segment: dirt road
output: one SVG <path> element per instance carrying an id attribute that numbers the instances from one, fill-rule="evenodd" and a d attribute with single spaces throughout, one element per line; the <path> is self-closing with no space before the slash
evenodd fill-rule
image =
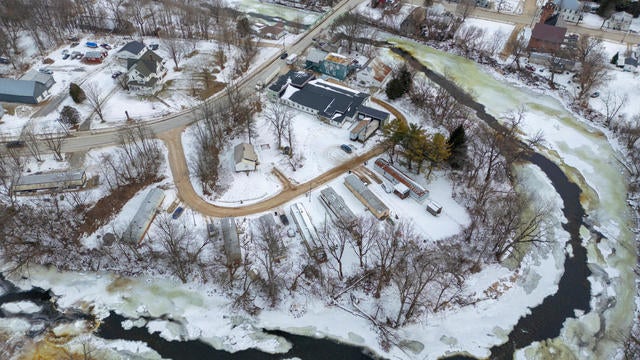
<path id="1" fill-rule="evenodd" d="M 268 211 L 281 205 L 316 188 L 361 165 L 366 161 L 382 153 L 382 147 L 378 146 L 326 172 L 307 182 L 297 185 L 292 184 L 281 192 L 270 198 L 260 202 L 240 207 L 225 207 L 212 204 L 205 201 L 196 193 L 190 181 L 188 167 L 181 140 L 181 133 L 184 128 L 177 128 L 157 136 L 163 140 L 168 149 L 169 164 L 180 199 L 188 206 L 201 214 L 214 217 L 243 216 Z"/>

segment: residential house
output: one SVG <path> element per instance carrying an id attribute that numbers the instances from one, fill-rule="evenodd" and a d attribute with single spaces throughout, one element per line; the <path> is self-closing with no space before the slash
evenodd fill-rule
<path id="1" fill-rule="evenodd" d="M 325 206 L 331 216 L 336 219 L 338 226 L 352 227 L 357 221 L 357 217 L 346 204 L 343 198 L 331 187 L 321 190 L 320 197 L 321 203 Z"/>
<path id="2" fill-rule="evenodd" d="M 605 24 L 607 28 L 615 30 L 628 31 L 630 28 L 632 20 L 632 15 L 624 11 L 620 11 L 612 14 Z"/>
<path id="3" fill-rule="evenodd" d="M 302 239 L 302 242 L 310 255 L 319 263 L 328 261 L 326 253 L 323 249 L 317 232 L 306 209 L 302 203 L 294 203 L 290 208 L 290 213 L 297 227 Z"/>
<path id="4" fill-rule="evenodd" d="M 311 72 L 291 70 L 289 72 L 281 76 L 268 87 L 266 93 L 267 97 L 273 100 L 277 100 L 284 92 L 288 85 L 289 86 L 300 89 L 304 87 L 308 82 L 315 79 L 315 76 Z"/>
<path id="5" fill-rule="evenodd" d="M 340 80 L 344 80 L 355 67 L 350 59 L 342 55 L 335 53 L 327 53 L 319 49 L 312 48 L 309 52 L 306 61 L 306 68 L 313 70 Z"/>
<path id="6" fill-rule="evenodd" d="M 155 92 L 160 86 L 162 80 L 167 73 L 167 70 L 164 65 L 161 57 L 151 50 L 147 50 L 139 59 L 128 59 L 127 70 L 127 85 L 130 90 L 149 93 Z"/>
<path id="7" fill-rule="evenodd" d="M 147 194 L 140 205 L 136 213 L 129 224 L 123 235 L 123 240 L 128 243 L 133 244 L 137 244 L 141 242 L 145 235 L 165 197 L 164 193 L 161 189 L 153 188 Z"/>
<path id="8" fill-rule="evenodd" d="M 32 70 L 27 73 L 19 80 L 14 79 L 0 78 L 0 102 L 6 102 L 19 103 L 36 104 L 42 101 L 50 94 L 49 91 L 55 82 L 52 75 Z"/>
<path id="9" fill-rule="evenodd" d="M 582 19 L 582 12 L 583 6 L 576 0 L 554 0 L 555 5 L 556 5 L 561 18 L 566 22 L 577 23 Z"/>
<path id="10" fill-rule="evenodd" d="M 395 185 L 402 184 L 409 190 L 409 195 L 418 202 L 422 202 L 428 197 L 429 193 L 427 190 L 399 169 L 384 159 L 380 158 L 375 160 L 374 169 L 383 175 L 384 178 L 390 181 Z M 394 188 L 401 193 L 404 193 L 404 187 Z"/>
<path id="11" fill-rule="evenodd" d="M 252 145 L 247 143 L 242 143 L 235 146 L 234 151 L 234 168 L 236 172 L 250 171 L 254 171 L 259 162 L 257 155 Z"/>
<path id="12" fill-rule="evenodd" d="M 142 42 L 136 41 L 131 41 L 123 46 L 116 54 L 115 57 L 119 59 L 125 60 L 132 59 L 137 59 L 141 57 L 143 53 L 147 50 L 146 46 Z"/>
<path id="13" fill-rule="evenodd" d="M 259 36 L 266 39 L 278 40 L 284 37 L 286 33 L 283 23 L 279 22 L 278 24 L 265 26 L 258 30 Z"/>
<path id="14" fill-rule="evenodd" d="M 108 53 L 105 51 L 87 51 L 84 55 L 82 59 L 83 62 L 88 63 L 92 63 L 96 64 L 98 63 L 102 63 L 103 59 L 106 58 L 106 57 Z"/>
<path id="15" fill-rule="evenodd" d="M 632 56 L 629 56 L 625 58 L 623 70 L 625 71 L 632 72 L 637 72 L 638 70 L 638 59 Z"/>
<path id="16" fill-rule="evenodd" d="M 381 127 L 387 122 L 390 116 L 389 113 L 369 107 L 369 95 L 347 87 L 325 81 L 320 79 L 310 80 L 304 84 L 301 88 L 294 86 L 289 86 L 289 83 L 279 79 L 276 83 L 282 83 L 283 88 L 279 93 L 279 98 L 281 102 L 298 110 L 317 116 L 319 119 L 332 125 L 341 127 L 345 121 L 360 120 L 369 117 L 374 120 L 378 120 Z"/>
<path id="17" fill-rule="evenodd" d="M 534 26 L 528 46 L 529 51 L 534 51 L 548 53 L 554 53 L 559 50 L 564 41 L 565 36 L 567 29 L 563 27 L 553 26 L 542 23 L 538 23 Z"/>

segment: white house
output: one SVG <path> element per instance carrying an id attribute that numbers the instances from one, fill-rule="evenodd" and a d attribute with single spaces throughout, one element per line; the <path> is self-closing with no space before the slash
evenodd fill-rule
<path id="1" fill-rule="evenodd" d="M 254 171 L 258 162 L 258 158 L 252 145 L 247 143 L 242 143 L 237 145 L 234 149 L 234 156 L 235 170 L 236 172 L 249 171 Z"/>
<path id="2" fill-rule="evenodd" d="M 122 47 L 115 55 L 116 58 L 123 60 L 133 59 L 137 59 L 141 57 L 141 55 L 146 51 L 146 46 L 142 42 L 136 41 L 131 41 Z"/>
<path id="3" fill-rule="evenodd" d="M 148 93 L 152 93 L 159 89 L 162 80 L 167 73 L 167 70 L 162 61 L 161 57 L 151 50 L 147 50 L 139 59 L 127 59 L 127 70 L 127 85 L 130 90 Z"/>
<path id="4" fill-rule="evenodd" d="M 632 15 L 623 11 L 621 11 L 611 15 L 611 16 L 606 22 L 606 27 L 611 29 L 616 30 L 628 31 L 631 25 L 632 19 Z"/>
<path id="5" fill-rule="evenodd" d="M 582 16 L 582 12 L 583 6 L 576 0 L 554 0 L 554 2 L 558 8 L 561 18 L 566 22 L 577 23 L 581 20 Z"/>

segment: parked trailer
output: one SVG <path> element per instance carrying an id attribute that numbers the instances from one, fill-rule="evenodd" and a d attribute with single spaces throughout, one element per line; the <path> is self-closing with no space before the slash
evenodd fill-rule
<path id="1" fill-rule="evenodd" d="M 426 210 L 431 214 L 434 216 L 438 216 L 442 211 L 442 206 L 438 203 L 434 201 L 430 200 L 428 202 L 427 200 L 427 205 Z"/>

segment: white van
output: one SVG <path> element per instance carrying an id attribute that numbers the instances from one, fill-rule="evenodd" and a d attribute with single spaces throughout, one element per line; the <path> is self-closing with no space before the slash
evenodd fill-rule
<path id="1" fill-rule="evenodd" d="M 286 62 L 288 65 L 292 65 L 296 60 L 297 58 L 297 54 L 293 53 L 295 54 L 292 54 L 288 57 Z"/>

